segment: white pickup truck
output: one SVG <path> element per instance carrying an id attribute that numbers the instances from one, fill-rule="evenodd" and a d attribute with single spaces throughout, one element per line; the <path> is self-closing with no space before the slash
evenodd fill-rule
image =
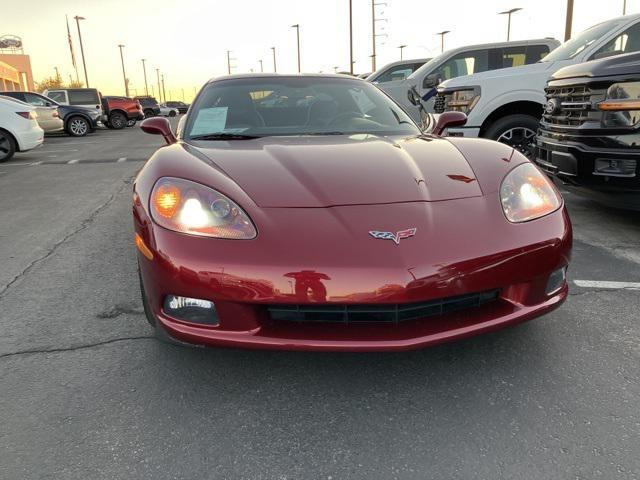
<path id="1" fill-rule="evenodd" d="M 436 113 L 452 110 L 464 112 L 469 117 L 465 126 L 447 129 L 450 136 L 481 137 L 496 140 L 511 145 L 532 158 L 535 152 L 535 139 L 538 126 L 546 101 L 544 89 L 547 81 L 554 72 L 565 66 L 618 54 L 640 51 L 640 13 L 613 19 L 591 27 L 563 44 L 537 63 L 518 67 L 484 72 L 444 81 L 438 88 L 434 109 Z"/>

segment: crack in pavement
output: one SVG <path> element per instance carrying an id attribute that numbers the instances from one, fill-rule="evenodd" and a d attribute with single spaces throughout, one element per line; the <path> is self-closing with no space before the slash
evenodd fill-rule
<path id="1" fill-rule="evenodd" d="M 0 359 L 29 354 L 40 354 L 65 352 L 81 350 L 126 341 L 133 341 L 147 339 L 157 340 L 155 336 L 132 336 L 130 337 L 121 337 L 88 344 L 84 344 L 68 347 L 48 349 L 36 349 L 19 351 L 0 354 Z"/>
<path id="2" fill-rule="evenodd" d="M 142 307 L 133 306 L 130 304 L 117 304 L 104 311 L 97 314 L 97 318 L 102 319 L 112 319 L 124 314 L 143 315 L 144 311 Z"/>
<path id="3" fill-rule="evenodd" d="M 124 184 L 103 203 L 96 208 L 89 216 L 81 221 L 79 226 L 66 235 L 59 241 L 54 244 L 44 255 L 33 260 L 19 273 L 10 281 L 0 289 L 0 300 L 12 286 L 26 275 L 34 267 L 48 258 L 55 253 L 60 246 L 66 243 L 77 234 L 84 230 L 93 223 L 97 216 L 104 210 L 129 186 L 131 181 L 135 175 L 124 180 Z"/>

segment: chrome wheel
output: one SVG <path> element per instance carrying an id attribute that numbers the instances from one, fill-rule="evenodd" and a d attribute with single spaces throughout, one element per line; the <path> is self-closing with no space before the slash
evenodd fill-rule
<path id="1" fill-rule="evenodd" d="M 69 125 L 69 129 L 73 136 L 83 136 L 87 134 L 88 130 L 88 125 L 85 119 L 79 118 L 75 118 L 70 121 Z"/>
<path id="2" fill-rule="evenodd" d="M 535 148 L 536 144 L 535 140 L 536 136 L 536 132 L 530 128 L 524 127 L 514 127 L 503 132 L 496 140 L 499 142 L 504 143 L 514 148 L 522 153 L 529 158 L 533 158 L 535 153 Z"/>

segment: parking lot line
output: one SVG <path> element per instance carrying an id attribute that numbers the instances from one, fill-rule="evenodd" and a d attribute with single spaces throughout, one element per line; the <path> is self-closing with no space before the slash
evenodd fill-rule
<path id="1" fill-rule="evenodd" d="M 610 289 L 623 289 L 640 290 L 640 282 L 631 282 L 609 281 L 576 280 L 573 281 L 577 286 L 585 288 Z"/>
<path id="2" fill-rule="evenodd" d="M 58 153 L 71 152 L 75 152 L 80 151 L 77 149 L 63 149 L 59 150 L 43 151 L 39 151 L 37 152 L 43 154 Z"/>
<path id="3" fill-rule="evenodd" d="M 120 163 L 125 162 L 127 159 L 127 157 L 120 157 L 122 158 L 118 158 L 117 162 Z"/>
<path id="4" fill-rule="evenodd" d="M 3 166 L 27 166 L 32 165 L 34 164 L 30 162 L 28 163 L 23 162 L 19 162 L 17 163 L 7 163 Z"/>
<path id="5" fill-rule="evenodd" d="M 69 164 L 75 164 L 79 162 L 79 159 L 72 159 L 74 160 L 70 160 L 66 163 Z"/>

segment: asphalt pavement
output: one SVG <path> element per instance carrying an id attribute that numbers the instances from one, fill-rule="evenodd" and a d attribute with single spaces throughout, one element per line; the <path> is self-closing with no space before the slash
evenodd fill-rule
<path id="1" fill-rule="evenodd" d="M 85 138 L 49 137 L 41 149 L 16 156 L 0 168 L 0 479 L 397 479 L 640 479 L 640 215 L 612 210 L 571 194 L 566 196 L 575 231 L 574 259 L 570 269 L 571 293 L 568 302 L 550 315 L 507 330 L 415 352 L 386 354 L 304 353 L 185 348 L 156 342 L 144 317 L 138 289 L 130 203 L 132 178 L 163 139 L 143 134 L 138 126 L 121 131 L 101 130 Z"/>

